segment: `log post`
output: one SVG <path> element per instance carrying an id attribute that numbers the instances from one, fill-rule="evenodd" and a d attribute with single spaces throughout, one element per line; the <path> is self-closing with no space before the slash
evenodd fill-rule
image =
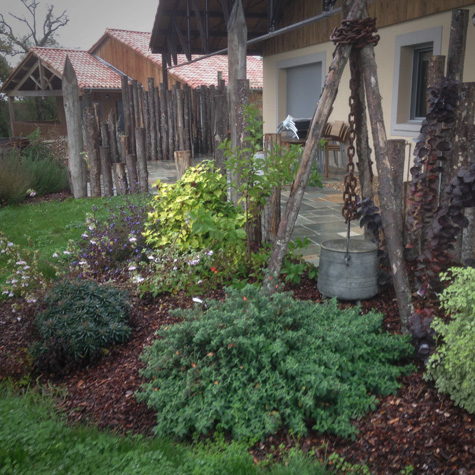
<path id="1" fill-rule="evenodd" d="M 222 79 L 219 83 L 217 92 L 213 99 L 215 104 L 214 107 L 219 113 L 215 114 L 215 119 L 213 127 L 214 133 L 214 158 L 216 166 L 221 172 L 222 174 L 226 173 L 224 150 L 218 148 L 221 143 L 227 138 L 229 115 L 227 109 L 227 97 L 224 82 Z"/>
<path id="2" fill-rule="evenodd" d="M 154 124 L 156 132 L 156 160 L 162 158 L 162 153 L 161 122 L 161 112 L 159 95 L 158 88 L 154 86 L 154 95 L 155 113 L 155 117 Z"/>
<path id="3" fill-rule="evenodd" d="M 150 110 L 151 106 L 150 101 L 150 96 L 148 91 L 143 90 L 142 97 L 143 95 L 143 127 L 144 127 L 146 142 L 145 140 L 146 148 L 146 161 L 151 160 L 151 150 L 152 146 L 151 141 L 151 136 L 150 123 L 152 122 L 150 114 Z"/>
<path id="4" fill-rule="evenodd" d="M 190 136 L 191 127 L 190 118 L 190 105 L 189 101 L 190 93 L 190 88 L 188 85 L 184 85 L 183 96 L 183 109 L 184 131 L 184 149 L 189 149 L 191 152 L 192 159 L 194 155 L 193 151 Z"/>
<path id="5" fill-rule="evenodd" d="M 123 111 L 124 129 L 125 135 L 130 136 L 132 128 L 132 122 L 131 113 L 132 107 L 131 102 L 130 89 L 127 76 L 123 75 L 121 78 L 121 85 L 122 95 Z M 114 156 L 113 151 L 111 156 L 115 157 Z M 125 155 L 123 159 L 125 160 Z M 125 152 L 128 153 L 128 150 Z"/>
<path id="6" fill-rule="evenodd" d="M 103 181 L 103 192 L 104 196 L 113 196 L 113 186 L 112 171 L 111 162 L 110 147 L 106 146 L 100 146 L 100 152 L 101 166 Z"/>
<path id="7" fill-rule="evenodd" d="M 281 190 L 279 186 L 273 189 L 271 194 L 263 208 L 261 221 L 262 227 L 262 241 L 266 243 L 271 243 L 275 242 L 281 217 Z M 265 134 L 264 139 L 264 153 L 269 154 L 274 154 L 278 151 L 276 150 L 281 144 L 281 134 Z"/>
<path id="8" fill-rule="evenodd" d="M 135 132 L 136 136 L 137 163 L 137 169 L 139 188 L 141 192 L 148 192 L 148 175 L 147 162 L 145 154 L 145 139 L 146 141 L 145 131 L 143 127 L 137 127 Z"/>
<path id="9" fill-rule="evenodd" d="M 177 147 L 181 150 L 185 150 L 184 129 L 184 110 L 183 91 L 179 88 L 177 88 L 175 94 L 176 92 L 176 120 L 177 138 L 178 136 L 177 143 Z"/>
<path id="10" fill-rule="evenodd" d="M 156 116 L 155 109 L 156 111 L 155 93 L 154 78 L 150 77 L 148 80 L 148 87 L 149 109 L 149 122 L 148 122 L 150 133 L 149 131 L 150 141 L 150 155 L 149 159 L 154 161 L 157 160 L 157 135 L 156 120 Z"/>
<path id="11" fill-rule="evenodd" d="M 126 162 L 128 181 L 129 188 L 129 192 L 133 194 L 137 193 L 139 189 L 139 186 L 137 174 L 137 160 L 135 154 L 126 154 Z"/>
<path id="12" fill-rule="evenodd" d="M 76 74 L 69 58 L 70 57 L 66 57 L 65 65 L 62 80 L 62 87 L 64 99 L 64 105 L 68 135 L 69 157 L 69 163 L 68 163 L 72 189 L 74 198 L 82 198 L 87 196 L 87 185 L 86 164 L 82 156 L 83 149 L 82 126 L 80 104 L 78 83 Z"/>
<path id="13" fill-rule="evenodd" d="M 169 150 L 168 127 L 168 110 L 167 91 L 164 84 L 162 82 L 160 85 L 160 110 L 161 116 L 160 120 L 161 128 L 162 157 L 163 160 L 170 160 Z"/>
<path id="14" fill-rule="evenodd" d="M 86 134 L 89 169 L 90 193 L 91 197 L 101 197 L 101 181 L 100 179 L 101 175 L 99 151 L 99 134 L 97 128 L 97 124 L 93 108 L 87 107 L 85 113 L 85 120 Z"/>
<path id="15" fill-rule="evenodd" d="M 125 168 L 125 162 L 118 162 L 113 164 L 112 168 L 114 181 L 115 183 L 115 188 L 118 195 L 123 195 L 127 194 L 127 180 Z"/>
<path id="16" fill-rule="evenodd" d="M 313 159 L 316 155 L 323 129 L 328 120 L 336 97 L 339 84 L 351 50 L 351 45 L 340 45 L 336 47 L 329 71 L 326 78 L 320 99 L 313 117 L 298 170 L 290 191 L 286 207 L 281 220 L 271 256 L 268 265 L 269 273 L 264 282 L 265 286 L 269 292 L 274 291 L 274 284 L 270 277 L 280 275 L 283 261 L 285 257 L 301 204 L 306 186 L 312 171 Z M 365 5 L 364 0 L 356 0 L 347 19 L 360 19 Z"/>
<path id="17" fill-rule="evenodd" d="M 115 113 L 111 110 L 109 114 L 108 121 L 109 135 L 110 145 L 111 163 L 115 163 L 120 161 L 117 142 L 117 122 L 116 118 Z"/>
<path id="18" fill-rule="evenodd" d="M 387 140 L 387 147 L 389 163 L 389 167 L 393 178 L 396 220 L 396 228 L 400 234 L 401 240 L 403 236 L 403 224 L 405 220 L 403 213 L 404 205 L 403 207 L 404 198 L 403 194 L 404 186 L 404 174 L 405 152 L 406 142 L 402 139 L 398 140 Z"/>
<path id="19" fill-rule="evenodd" d="M 175 110 L 173 106 L 172 91 L 166 90 L 166 95 L 168 114 L 168 151 L 170 159 L 174 156 L 175 144 Z"/>
<path id="20" fill-rule="evenodd" d="M 407 332 L 409 319 L 413 310 L 410 286 L 405 264 L 401 234 L 397 227 L 397 209 L 394 194 L 394 182 L 391 172 L 387 151 L 387 141 L 384 123 L 373 45 L 368 45 L 361 50 L 361 69 L 364 73 L 364 80 L 367 93 L 367 102 L 371 125 L 375 151 L 375 156 L 379 179 L 379 196 L 381 208 L 381 214 L 396 295 L 401 322 L 402 330 Z"/>
<path id="21" fill-rule="evenodd" d="M 174 151 L 174 157 L 176 169 L 177 177 L 177 181 L 180 180 L 185 173 L 187 169 L 191 166 L 191 150 L 185 150 L 183 151 Z"/>

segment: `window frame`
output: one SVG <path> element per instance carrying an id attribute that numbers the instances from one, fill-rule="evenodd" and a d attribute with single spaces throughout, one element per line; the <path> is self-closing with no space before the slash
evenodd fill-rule
<path id="1" fill-rule="evenodd" d="M 440 55 L 442 42 L 442 26 L 438 26 L 432 28 L 421 30 L 406 34 L 396 36 L 395 41 L 394 70 L 391 115 L 391 135 L 414 137 L 418 136 L 423 117 L 414 117 L 413 91 L 414 83 L 414 51 L 432 45 L 432 55 Z M 410 69 L 410 75 L 407 74 L 407 69 Z M 410 58 L 408 63 L 409 53 Z"/>

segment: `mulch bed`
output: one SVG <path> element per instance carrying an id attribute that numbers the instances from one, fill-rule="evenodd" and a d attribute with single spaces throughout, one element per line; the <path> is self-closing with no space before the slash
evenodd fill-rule
<path id="1" fill-rule="evenodd" d="M 316 454 L 322 461 L 335 451 L 343 456 L 347 462 L 365 464 L 376 474 L 396 474 L 411 464 L 415 473 L 468 475 L 475 473 L 475 417 L 453 404 L 447 396 L 438 394 L 433 385 L 423 380 L 423 366 L 419 363 L 419 371 L 403 379 L 401 388 L 396 395 L 381 398 L 377 409 L 365 417 L 354 421 L 359 433 L 354 441 L 309 431 L 306 437 L 295 439 L 283 430 L 254 446 L 251 451 L 256 462 L 268 458 L 279 459 L 281 446 L 288 448 L 298 445 L 303 451 Z M 134 330 L 132 339 L 126 344 L 115 347 L 106 355 L 89 365 L 66 374 L 40 374 L 38 381 L 63 389 L 67 395 L 57 406 L 74 423 L 90 423 L 102 428 L 109 428 L 121 433 L 132 432 L 151 436 L 157 415 L 144 405 L 136 402 L 133 395 L 143 381 L 138 371 L 144 366 L 138 358 L 144 347 L 151 344 L 159 327 L 175 323 L 169 313 L 170 309 L 192 307 L 191 297 L 179 295 L 140 300 L 134 297 L 132 303 L 133 313 L 131 321 Z M 13 310 L 11 301 L 0 303 L 0 379 L 24 380 L 32 365 L 27 349 L 35 338 L 33 319 L 38 307 L 17 300 L 17 311 Z M 397 307 L 392 290 L 386 287 L 373 299 L 361 303 L 364 312 L 375 309 L 384 313 L 384 330 L 393 332 L 399 330 Z M 292 288 L 297 298 L 322 301 L 314 282 L 305 280 L 297 287 Z M 223 292 L 215 292 L 208 297 L 223 298 Z"/>

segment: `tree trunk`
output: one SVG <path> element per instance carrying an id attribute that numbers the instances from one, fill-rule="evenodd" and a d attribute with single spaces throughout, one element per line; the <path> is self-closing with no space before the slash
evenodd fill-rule
<path id="1" fill-rule="evenodd" d="M 373 46 L 369 45 L 361 50 L 361 68 L 364 72 L 365 87 L 367 92 L 367 102 L 373 136 L 376 162 L 379 179 L 379 196 L 381 207 L 381 214 L 396 295 L 403 332 L 408 331 L 407 326 L 413 310 L 410 285 L 406 270 L 404 258 L 401 233 L 397 226 L 397 208 L 394 195 L 394 183 L 387 152 L 387 142 L 384 124 L 382 107 Z"/>
<path id="2" fill-rule="evenodd" d="M 150 160 L 154 161 L 157 160 L 157 152 L 158 148 L 157 145 L 156 112 L 155 90 L 154 83 L 154 78 L 148 78 L 148 86 L 149 108 L 149 119 L 150 141 Z"/>
<path id="3" fill-rule="evenodd" d="M 132 129 L 132 125 L 131 109 L 132 111 L 130 90 L 128 82 L 128 77 L 124 75 L 121 77 L 122 99 L 123 109 L 124 131 L 126 136 L 131 136 Z M 125 154 L 122 158 L 123 161 L 125 161 Z M 128 150 L 125 151 L 128 153 Z M 112 155 L 114 157 L 113 152 Z"/>
<path id="4" fill-rule="evenodd" d="M 167 91 L 163 82 L 160 86 L 160 107 L 161 117 L 160 121 L 161 125 L 161 132 L 162 154 L 162 160 L 170 160 L 169 150 L 168 129 L 168 110 Z"/>
<path id="5" fill-rule="evenodd" d="M 269 278 L 273 276 L 279 276 L 299 211 L 306 186 L 312 170 L 313 158 L 317 152 L 324 125 L 326 124 L 331 113 L 333 104 L 337 94 L 339 84 L 351 50 L 351 46 L 339 44 L 336 48 L 334 54 L 321 96 L 314 114 L 298 170 L 290 191 L 286 207 L 280 223 L 277 235 L 269 262 L 269 273 L 264 282 L 267 291 L 273 291 L 274 286 Z M 360 19 L 365 5 L 365 0 L 355 0 L 350 13 L 347 19 Z"/>
<path id="6" fill-rule="evenodd" d="M 224 85 L 224 81 L 220 81 L 219 83 L 217 92 L 213 99 L 215 109 L 220 112 L 215 115 L 215 119 L 213 127 L 214 135 L 214 158 L 217 169 L 219 169 L 222 174 L 226 173 L 224 150 L 218 148 L 220 144 L 224 142 L 227 137 L 229 117 L 227 107 L 227 99 L 226 90 Z"/>
<path id="7" fill-rule="evenodd" d="M 187 169 L 191 166 L 191 153 L 188 149 L 184 151 L 175 151 L 174 154 L 175 163 L 177 175 L 177 181 L 180 180 L 185 173 Z"/>
<path id="8" fill-rule="evenodd" d="M 111 162 L 116 163 L 120 161 L 118 150 L 117 139 L 117 122 L 116 117 L 112 109 L 109 114 L 108 120 L 109 136 L 110 142 L 110 146 Z"/>
<path id="9" fill-rule="evenodd" d="M 69 168 L 72 190 L 74 198 L 82 198 L 87 196 L 87 187 L 86 164 L 82 156 L 83 149 L 82 126 L 78 83 L 75 72 L 68 56 L 66 59 L 64 71 L 62 78 L 62 85 L 64 100 L 64 105 L 68 135 L 69 157 Z"/>

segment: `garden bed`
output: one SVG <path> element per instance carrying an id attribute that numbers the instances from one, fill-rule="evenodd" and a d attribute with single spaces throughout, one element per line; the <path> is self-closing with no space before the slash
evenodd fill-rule
<path id="1" fill-rule="evenodd" d="M 433 385 L 422 379 L 423 369 L 421 365 L 416 373 L 403 378 L 403 385 L 396 395 L 382 397 L 376 410 L 355 423 L 359 433 L 354 441 L 309 431 L 308 436 L 297 439 L 284 431 L 280 431 L 250 449 L 255 461 L 279 460 L 282 448 L 298 446 L 305 452 L 312 453 L 324 461 L 335 451 L 351 463 L 367 465 L 373 474 L 398 473 L 411 465 L 416 473 L 447 474 L 453 473 L 464 474 L 474 473 L 475 467 L 474 439 L 475 422 L 470 414 L 454 405 L 447 396 L 438 394 Z M 101 428 L 110 428 L 120 433 L 130 432 L 152 435 L 157 415 L 143 404 L 137 403 L 133 395 L 144 381 L 138 373 L 144 364 L 138 359 L 144 347 L 151 345 L 156 330 L 161 326 L 173 324 L 175 319 L 169 315 L 170 309 L 192 307 L 191 297 L 180 295 L 133 301 L 133 336 L 129 342 L 112 348 L 109 353 L 85 368 L 66 374 L 41 374 L 38 381 L 62 388 L 67 394 L 58 407 L 73 422 L 91 423 Z M 29 363 L 26 351 L 34 337 L 32 322 L 34 306 L 23 304 L 21 312 L 12 312 L 11 302 L 3 302 L 0 307 L 0 379 L 11 377 L 21 380 L 23 370 Z M 375 309 L 384 313 L 384 330 L 392 332 L 399 331 L 399 322 L 396 304 L 391 289 L 385 288 L 373 299 L 363 302 L 363 311 Z M 297 298 L 319 302 L 321 297 L 313 281 L 303 280 L 301 284 L 293 289 Z M 216 291 L 207 297 L 223 298 L 223 291 Z"/>

